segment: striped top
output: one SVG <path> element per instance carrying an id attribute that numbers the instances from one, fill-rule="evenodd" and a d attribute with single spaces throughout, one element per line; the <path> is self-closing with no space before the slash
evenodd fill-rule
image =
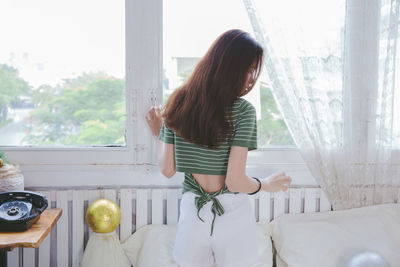
<path id="1" fill-rule="evenodd" d="M 249 102 L 242 98 L 237 98 L 234 103 L 229 109 L 226 116 L 232 111 L 232 116 L 234 124 L 234 130 L 231 140 L 226 139 L 218 149 L 213 149 L 205 148 L 193 143 L 188 142 L 182 138 L 173 131 L 169 129 L 163 124 L 160 132 L 159 139 L 165 143 L 174 144 L 175 154 L 175 163 L 177 172 L 203 174 L 226 175 L 229 156 L 231 146 L 236 146 L 247 147 L 249 151 L 257 148 L 257 125 L 256 112 L 254 106 Z"/>

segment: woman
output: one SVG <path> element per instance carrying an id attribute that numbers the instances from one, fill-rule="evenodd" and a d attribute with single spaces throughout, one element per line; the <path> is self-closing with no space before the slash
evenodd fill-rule
<path id="1" fill-rule="evenodd" d="M 248 194 L 254 194 L 261 190 L 272 192 L 288 190 L 292 179 L 284 173 L 276 174 L 264 179 L 250 178 L 244 174 L 248 150 L 257 149 L 257 136 L 256 113 L 252 104 L 242 98 L 252 89 L 261 71 L 263 56 L 263 49 L 249 34 L 240 30 L 230 30 L 218 37 L 198 64 L 189 79 L 169 97 L 163 114 L 159 108 L 153 107 L 146 115 L 146 120 L 157 143 L 159 165 L 162 172 L 168 178 L 172 177 L 177 171 L 185 173 L 179 221 L 173 256 L 180 267 L 209 267 L 216 261 L 217 267 L 247 267 L 258 262 L 258 251 L 256 243 L 256 223 L 250 204 Z"/>

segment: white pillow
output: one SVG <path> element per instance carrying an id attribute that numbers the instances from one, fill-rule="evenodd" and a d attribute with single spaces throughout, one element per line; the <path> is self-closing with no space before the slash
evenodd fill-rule
<path id="1" fill-rule="evenodd" d="M 133 267 L 157 267 L 161 266 L 166 267 L 176 267 L 178 266 L 174 261 L 172 257 L 173 248 L 177 229 L 177 224 L 173 225 L 147 225 L 140 228 L 125 241 L 122 246 Z M 272 243 L 270 237 L 271 228 L 268 223 L 260 222 L 257 224 L 258 232 L 258 237 L 260 258 L 260 262 L 251 267 L 267 267 L 272 266 L 273 257 L 272 250 Z"/>
<path id="2" fill-rule="evenodd" d="M 319 266 L 330 267 L 345 266 L 347 261 L 354 255 L 359 252 L 372 251 L 379 254 L 390 263 L 392 267 L 400 266 L 400 204 L 385 204 L 354 209 L 316 213 L 294 214 L 284 214 L 272 222 L 273 231 L 272 236 L 273 243 L 277 251 L 277 266 L 300 267 L 302 266 L 307 267 Z"/>

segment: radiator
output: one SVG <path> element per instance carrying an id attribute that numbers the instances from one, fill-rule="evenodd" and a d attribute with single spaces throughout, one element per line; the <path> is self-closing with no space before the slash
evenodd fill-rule
<path id="1" fill-rule="evenodd" d="M 121 207 L 121 225 L 115 230 L 121 241 L 125 240 L 139 227 L 149 224 L 176 224 L 179 217 L 179 208 L 181 196 L 181 189 L 125 188 L 121 189 L 70 190 L 46 191 L 36 191 L 45 195 L 49 202 L 49 207 L 63 209 L 63 214 L 49 235 L 44 239 L 39 248 L 17 248 L 8 253 L 8 267 L 78 267 L 83 255 L 84 248 L 92 231 L 86 223 L 85 216 L 88 206 L 94 201 L 100 198 L 107 198 L 113 200 Z M 267 192 L 260 192 L 255 195 L 250 196 L 255 218 L 259 221 L 269 221 L 284 213 L 292 213 L 315 212 L 331 210 L 331 206 L 324 193 L 318 188 L 291 188 L 286 192 L 271 193 Z"/>

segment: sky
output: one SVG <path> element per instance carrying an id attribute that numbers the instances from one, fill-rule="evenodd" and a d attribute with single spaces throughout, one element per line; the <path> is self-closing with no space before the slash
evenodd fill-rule
<path id="1" fill-rule="evenodd" d="M 7 63 L 18 68 L 22 77 L 35 87 L 45 83 L 53 85 L 60 82 L 65 78 L 78 75 L 85 71 L 96 71 L 103 70 L 110 74 L 120 78 L 124 78 L 125 58 L 125 49 L 124 0 L 70 0 L 66 1 L 52 0 L 14 0 L 10 1 L 2 0 L 0 4 L 0 63 Z M 242 0 L 164 0 L 163 5 L 164 26 L 163 30 L 164 52 L 164 63 L 168 67 L 168 58 L 175 57 L 202 57 L 216 37 L 228 29 L 239 28 L 252 33 L 251 25 L 244 7 Z M 287 22 L 287 28 L 299 24 L 295 21 L 302 16 L 303 26 L 312 28 L 312 33 L 319 32 L 323 35 L 326 24 L 335 26 L 338 18 L 330 20 L 325 18 L 325 25 L 315 24 L 314 20 L 324 15 L 322 11 L 319 15 L 305 9 L 311 5 L 318 5 L 326 10 L 336 8 L 337 14 L 341 12 L 340 5 L 329 6 L 330 1 L 307 0 L 308 5 L 299 5 L 298 1 L 289 0 L 275 1 L 263 1 L 255 0 L 261 14 L 265 14 L 266 19 L 274 13 L 279 13 L 280 22 Z M 318 38 L 311 38 L 304 32 L 305 39 L 317 41 L 327 39 L 318 34 Z M 293 13 L 303 8 L 303 13 Z M 310 16 L 304 16 L 305 11 L 310 12 Z"/>
<path id="2" fill-rule="evenodd" d="M 70 0 L 66 1 L 52 0 L 18 0 L 6 1 L 2 0 L 0 4 L 0 32 L 1 36 L 0 49 L 0 63 L 7 63 L 18 68 L 22 77 L 35 87 L 45 83 L 53 85 L 61 82 L 63 78 L 71 78 L 85 71 L 94 71 L 103 70 L 120 78 L 124 78 L 125 60 L 125 46 L 124 1 L 118 0 L 109 1 L 99 0 Z"/>

